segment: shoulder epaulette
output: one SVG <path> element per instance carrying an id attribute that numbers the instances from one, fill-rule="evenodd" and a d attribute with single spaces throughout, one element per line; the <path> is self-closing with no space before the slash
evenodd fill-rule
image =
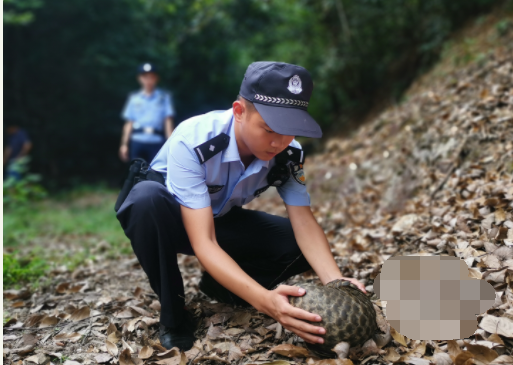
<path id="1" fill-rule="evenodd" d="M 194 150 L 201 164 L 205 163 L 207 161 L 228 147 L 230 138 L 226 133 L 222 133 L 217 136 L 195 147 Z"/>
<path id="2" fill-rule="evenodd" d="M 298 163 L 303 164 L 304 160 L 304 154 L 303 150 L 295 147 L 289 146 L 286 149 L 281 152 L 275 157 L 277 162 L 280 163 L 287 163 L 287 161 L 290 161 L 294 163 Z"/>

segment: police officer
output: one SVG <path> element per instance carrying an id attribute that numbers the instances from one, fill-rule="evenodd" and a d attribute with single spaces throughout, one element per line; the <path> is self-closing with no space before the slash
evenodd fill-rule
<path id="1" fill-rule="evenodd" d="M 192 316 L 184 307 L 184 288 L 176 257 L 177 253 L 195 255 L 206 270 L 200 282 L 199 289 L 213 299 L 236 305 L 250 305 L 276 319 L 286 328 L 311 343 L 322 343 L 325 330 L 305 321 L 321 321 L 318 315 L 290 306 L 288 296 L 302 296 L 305 290 L 294 286 L 276 285 L 292 276 L 313 268 L 324 284 L 336 279 L 349 280 L 365 292 L 363 285 L 354 279 L 343 277 L 332 255 L 325 234 L 312 214 L 303 171 L 304 154 L 295 136 L 321 138 L 321 128 L 306 111 L 314 85 L 309 72 L 300 66 L 274 62 L 255 62 L 248 67 L 237 99 L 229 110 L 211 112 L 182 122 L 151 163 L 151 168 L 161 174 L 166 182 L 142 181 L 134 186 L 119 209 L 117 216 L 153 288 L 161 301 L 160 341 L 167 349 L 176 346 L 184 350 L 191 348 L 194 341 Z M 271 186 L 276 187 L 286 206 L 289 218 L 241 208 Z"/>
<path id="2" fill-rule="evenodd" d="M 171 96 L 169 93 L 157 88 L 158 78 L 156 67 L 150 63 L 146 63 L 139 66 L 138 71 L 138 80 L 142 88 L 141 90 L 130 95 L 123 110 L 122 117 L 125 121 L 122 133 L 121 143 L 119 153 L 121 160 L 125 162 L 137 157 L 145 159 L 147 161 L 151 161 L 173 131 L 173 125 L 174 109 L 172 103 Z"/>

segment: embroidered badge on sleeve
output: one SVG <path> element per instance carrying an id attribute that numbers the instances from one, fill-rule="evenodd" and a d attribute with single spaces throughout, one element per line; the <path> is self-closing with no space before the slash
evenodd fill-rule
<path id="1" fill-rule="evenodd" d="M 303 168 L 303 164 L 291 164 L 290 166 L 292 175 L 295 181 L 303 185 L 307 184 L 306 183 L 306 179 Z"/>

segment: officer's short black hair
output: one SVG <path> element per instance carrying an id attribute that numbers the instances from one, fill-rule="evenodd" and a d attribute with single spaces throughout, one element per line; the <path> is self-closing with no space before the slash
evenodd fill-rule
<path id="1" fill-rule="evenodd" d="M 246 106 L 250 114 L 251 113 L 256 112 L 256 109 L 253 103 L 250 101 L 246 99 L 240 95 L 238 95 L 237 98 L 238 101 L 244 101 L 245 106 Z"/>

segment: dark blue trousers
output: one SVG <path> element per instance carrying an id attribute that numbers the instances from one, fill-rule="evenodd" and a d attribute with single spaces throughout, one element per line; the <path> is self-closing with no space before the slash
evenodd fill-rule
<path id="1" fill-rule="evenodd" d="M 152 288 L 159 297 L 161 304 L 161 323 L 169 327 L 177 327 L 184 317 L 184 287 L 177 261 L 177 253 L 195 255 L 182 222 L 180 205 L 165 187 L 157 182 L 144 181 L 135 185 L 116 215 L 126 235 L 130 240 L 134 251 L 141 265 L 148 277 Z M 270 289 L 290 277 L 309 270 L 310 266 L 302 254 L 296 242 L 291 224 L 289 219 L 257 211 L 234 207 L 225 215 L 214 220 L 217 241 L 222 249 L 235 260 L 245 272 L 263 286 Z"/>
<path id="2" fill-rule="evenodd" d="M 157 143 L 145 143 L 134 141 L 130 141 L 129 150 L 130 160 L 133 160 L 135 158 L 143 158 L 146 162 L 150 163 L 161 148 L 165 142 Z"/>

